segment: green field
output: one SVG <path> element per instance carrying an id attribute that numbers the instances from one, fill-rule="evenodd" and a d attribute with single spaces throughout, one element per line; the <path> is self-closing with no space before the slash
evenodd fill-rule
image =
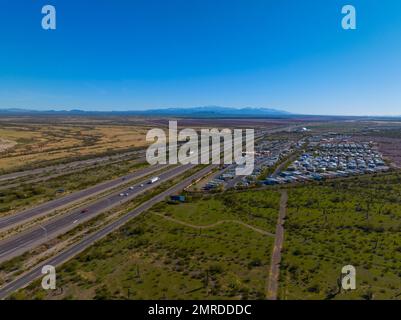
<path id="1" fill-rule="evenodd" d="M 59 290 L 49 293 L 41 289 L 39 281 L 15 294 L 12 298 L 101 299 L 211 299 L 215 298 L 246 299 L 265 299 L 266 282 L 268 275 L 271 251 L 274 238 L 266 232 L 274 230 L 279 204 L 279 193 L 268 191 L 259 192 L 247 192 L 225 196 L 190 199 L 184 204 L 161 203 L 148 212 L 129 223 L 58 269 L 58 284 Z"/>
<path id="2" fill-rule="evenodd" d="M 58 290 L 47 292 L 42 290 L 38 281 L 13 295 L 13 298 L 70 299 L 265 299 L 272 248 L 280 198 L 280 193 L 274 188 L 207 195 L 188 196 L 185 203 L 164 202 L 154 207 L 64 265 L 58 268 Z M 279 299 L 401 299 L 401 173 L 389 173 L 294 186 L 288 186 L 288 210 L 285 225 L 285 239 L 280 274 Z M 344 265 L 353 265 L 356 269 L 357 290 L 349 291 L 339 290 L 340 271 Z"/>
<path id="3" fill-rule="evenodd" d="M 401 174 L 388 175 L 361 177 L 338 181 L 332 181 L 321 185 L 297 187 L 289 191 L 288 213 L 285 225 L 285 239 L 281 274 L 280 299 L 401 299 Z M 338 292 L 338 281 L 342 267 L 350 264 L 356 268 L 356 290 Z"/>

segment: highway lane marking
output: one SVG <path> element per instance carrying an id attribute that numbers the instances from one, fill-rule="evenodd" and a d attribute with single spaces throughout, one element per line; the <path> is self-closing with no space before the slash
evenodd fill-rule
<path id="1" fill-rule="evenodd" d="M 150 209 L 156 203 L 162 201 L 169 195 L 180 189 L 184 189 L 194 178 L 194 176 L 198 177 L 204 175 L 209 171 L 213 169 L 213 165 L 212 165 L 197 172 L 174 186 L 162 192 L 153 198 L 143 203 L 132 211 L 107 226 L 84 239 L 81 242 L 69 247 L 59 254 L 45 262 L 54 265 L 58 265 L 63 262 L 67 261 L 86 248 L 90 246 L 97 240 L 103 238 L 107 235 L 123 225 L 133 218 Z M 40 276 L 40 268 L 35 268 L 26 274 L 8 284 L 0 289 L 0 299 L 4 299 L 11 292 L 29 283 Z"/>
<path id="2" fill-rule="evenodd" d="M 136 192 L 131 195 L 120 202 L 122 203 L 128 201 L 132 199 L 136 196 L 161 184 L 166 178 L 169 180 L 174 177 L 183 173 L 190 169 L 191 166 L 181 166 L 175 167 L 169 169 L 161 175 L 162 179 L 157 183 L 150 185 L 140 189 Z M 21 238 L 16 241 L 18 246 L 15 250 L 10 251 L 14 251 L 28 245 L 38 239 L 34 239 L 26 243 L 26 239 Z M 60 220 L 56 219 L 52 224 L 57 224 L 61 223 L 65 224 L 66 228 L 68 222 L 66 220 L 73 218 L 67 216 Z M 30 237 L 41 237 L 43 230 L 35 230 L 33 234 L 30 234 Z M 114 205 L 118 203 L 118 198 L 119 197 L 115 196 L 110 204 Z M 76 225 L 79 221 L 79 219 L 75 219 L 71 224 Z M 94 211 L 98 211 L 98 203 L 94 209 Z M 108 202 L 103 201 L 100 206 L 102 206 Z M 8 253 L 4 252 L 1 256 L 4 256 Z M 89 214 L 88 217 L 92 217 L 94 215 Z M 77 213 L 73 213 L 73 215 L 77 216 Z M 48 232 L 52 230 L 47 230 Z M 49 226 L 46 227 L 49 228 Z"/>
<path id="3" fill-rule="evenodd" d="M 38 206 L 39 207 L 27 209 L 21 212 L 12 217 L 8 217 L 0 218 L 0 224 L 6 224 L 10 221 L 17 219 L 17 223 L 23 222 L 27 217 L 30 218 L 31 216 L 44 211 L 48 212 L 66 204 L 70 202 L 75 202 L 81 199 L 85 198 L 93 192 L 96 194 L 110 188 L 117 188 L 122 183 L 119 183 L 119 178 L 117 178 L 91 187 L 87 189 L 75 192 L 71 194 L 67 195 L 62 198 L 56 199 Z M 145 167 L 144 169 L 140 169 L 136 172 L 134 172 L 127 176 L 128 180 L 136 179 L 140 179 L 147 175 L 151 174 L 159 170 L 163 170 L 164 166 L 160 165 L 157 165 L 152 168 L 150 167 Z"/>
<path id="4" fill-rule="evenodd" d="M 27 242 L 17 246 L 18 247 L 15 247 L 8 249 L 2 253 L 0 254 L 0 258 L 1 257 L 8 254 L 12 253 L 16 251 L 18 251 L 18 249 L 22 248 L 30 244 L 35 241 L 37 240 L 34 239 L 32 240 L 31 240 Z"/>

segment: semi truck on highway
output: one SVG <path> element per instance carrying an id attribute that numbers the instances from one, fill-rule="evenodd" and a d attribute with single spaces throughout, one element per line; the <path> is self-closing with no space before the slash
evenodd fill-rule
<path id="1" fill-rule="evenodd" d="M 159 177 L 154 177 L 150 179 L 149 184 L 152 184 L 158 181 L 159 179 Z"/>

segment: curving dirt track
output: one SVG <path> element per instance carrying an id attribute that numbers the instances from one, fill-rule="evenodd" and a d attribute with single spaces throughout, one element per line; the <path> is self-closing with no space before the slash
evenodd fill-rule
<path id="1" fill-rule="evenodd" d="M 167 216 L 162 214 L 157 213 L 153 213 L 169 221 L 173 222 L 189 227 L 199 229 L 207 229 L 215 227 L 224 223 L 234 223 L 239 224 L 256 232 L 264 235 L 274 237 L 275 235 L 271 233 L 261 229 L 255 227 L 238 220 L 221 220 L 212 224 L 208 225 L 196 225 L 192 224 L 176 219 Z"/>

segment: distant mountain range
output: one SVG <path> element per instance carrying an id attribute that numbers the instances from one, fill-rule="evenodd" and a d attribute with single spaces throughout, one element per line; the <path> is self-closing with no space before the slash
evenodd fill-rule
<path id="1" fill-rule="evenodd" d="M 202 107 L 178 108 L 151 109 L 138 111 L 85 111 L 77 109 L 69 110 L 48 110 L 44 111 L 25 109 L 18 109 L 14 108 L 6 109 L 0 109 L 0 114 L 24 114 L 28 115 L 31 114 L 76 115 L 131 115 L 154 116 L 165 116 L 188 117 L 268 117 L 287 116 L 292 114 L 285 111 L 275 109 L 263 108 L 254 108 L 250 107 L 240 108 L 235 108 L 215 106 L 206 106 Z"/>
<path id="2" fill-rule="evenodd" d="M 236 108 L 216 106 L 203 106 L 201 107 L 175 108 L 166 108 L 142 110 L 112 111 L 87 111 L 78 109 L 66 110 L 48 110 L 20 109 L 16 108 L 0 109 L 0 115 L 19 116 L 33 116 L 37 115 L 48 116 L 132 116 L 155 117 L 201 118 L 294 118 L 327 120 L 334 119 L 340 120 L 353 119 L 365 119 L 370 120 L 374 119 L 389 120 L 399 120 L 401 116 L 350 116 L 312 115 L 296 114 L 277 109 L 248 107 L 240 108 Z"/>
<path id="3" fill-rule="evenodd" d="M 234 108 L 215 106 L 206 106 L 202 107 L 182 108 L 153 109 L 144 111 L 144 113 L 151 115 L 158 115 L 181 116 L 239 116 L 243 117 L 252 116 L 270 116 L 285 115 L 289 115 L 290 113 L 281 110 L 265 108 L 254 108 L 250 107 L 242 108 Z"/>

